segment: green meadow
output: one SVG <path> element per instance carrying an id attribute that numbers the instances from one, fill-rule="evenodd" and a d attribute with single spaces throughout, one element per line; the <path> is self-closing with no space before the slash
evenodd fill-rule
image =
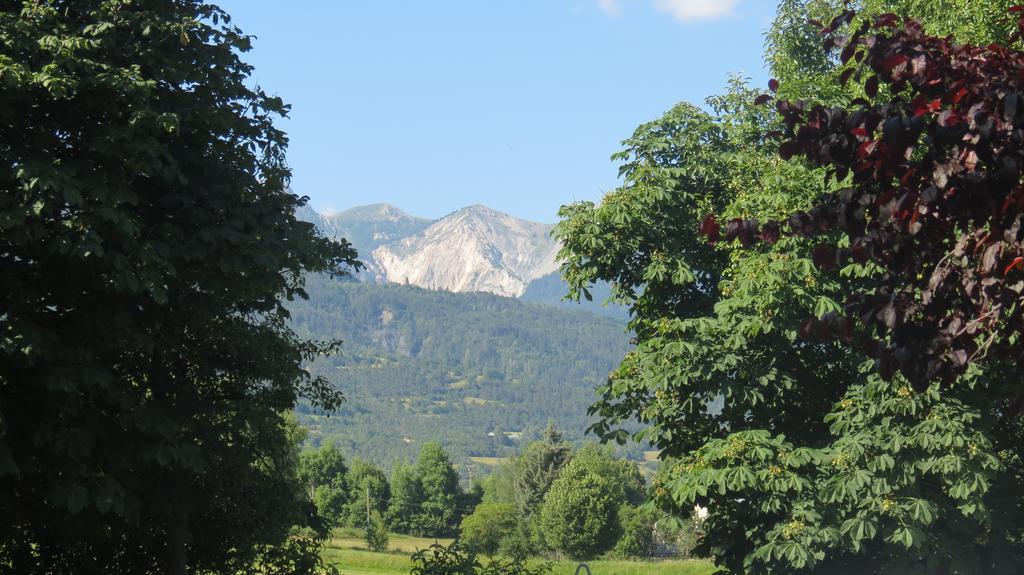
<path id="1" fill-rule="evenodd" d="M 359 530 L 337 529 L 323 553 L 328 562 L 336 567 L 341 575 L 408 575 L 412 565 L 409 557 L 415 550 L 425 548 L 436 542 L 446 545 L 451 543 L 451 539 L 420 538 L 390 533 L 388 553 L 368 552 Z M 588 561 L 593 575 L 708 575 L 715 570 L 710 562 L 697 560 L 631 561 L 607 560 Z M 573 575 L 578 563 L 570 561 L 555 561 L 551 575 Z"/>

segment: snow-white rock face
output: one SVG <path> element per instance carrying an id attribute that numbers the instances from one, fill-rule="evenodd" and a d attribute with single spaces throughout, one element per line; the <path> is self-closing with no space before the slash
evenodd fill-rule
<path id="1" fill-rule="evenodd" d="M 456 292 L 487 292 L 510 297 L 519 297 L 530 282 L 558 270 L 555 258 L 559 245 L 551 236 L 552 225 L 535 223 L 513 217 L 483 206 L 477 205 L 462 209 L 435 222 L 420 232 L 397 242 L 382 245 L 373 252 L 373 258 L 384 272 L 388 281 Z"/>
<path id="2" fill-rule="evenodd" d="M 557 271 L 555 258 L 559 245 L 550 235 L 553 226 L 522 220 L 480 205 L 464 208 L 436 221 L 414 217 L 386 203 L 354 208 L 331 215 L 321 215 L 307 207 L 299 214 L 300 219 L 315 223 L 327 237 L 347 239 L 354 245 L 367 269 L 358 276 L 363 281 L 386 281 L 455 292 L 487 292 L 510 297 L 520 297 L 531 282 Z"/>

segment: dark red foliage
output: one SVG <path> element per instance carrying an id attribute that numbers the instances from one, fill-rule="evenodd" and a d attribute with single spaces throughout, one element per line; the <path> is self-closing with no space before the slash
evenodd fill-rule
<path id="1" fill-rule="evenodd" d="M 719 233 L 720 227 L 713 215 L 708 215 L 703 220 L 700 227 L 700 233 L 708 238 L 709 242 L 713 244 L 719 240 Z"/>
<path id="2" fill-rule="evenodd" d="M 849 237 L 850 250 L 823 245 L 813 251 L 816 265 L 829 270 L 848 260 L 877 263 L 884 271 L 870 295 L 852 297 L 846 307 L 849 318 L 823 318 L 804 325 L 802 332 L 852 341 L 851 318 L 866 326 L 869 337 L 865 346 L 886 378 L 901 372 L 920 388 L 935 380 L 953 381 L 972 362 L 994 355 L 1017 361 L 1024 355 L 1024 187 L 1021 182 L 1024 159 L 1024 52 L 996 45 L 983 47 L 955 44 L 951 39 L 928 36 L 919 23 L 887 13 L 852 30 L 853 12 L 845 12 L 826 28 L 826 48 L 838 50 L 842 63 L 860 72 L 868 99 L 855 100 L 848 108 L 813 106 L 798 102 L 775 102 L 786 129 L 779 150 L 783 158 L 802 156 L 813 165 L 828 167 L 838 181 L 849 179 L 849 187 L 821 199 L 813 210 L 789 217 L 790 233 L 810 237 L 837 230 Z M 777 235 L 757 231 L 757 222 L 731 221 L 725 239 L 776 241 Z M 1024 31 L 1024 18 L 1020 19 L 1016 41 Z M 882 84 L 892 99 L 880 98 Z M 763 228 L 780 229 L 772 221 Z"/>

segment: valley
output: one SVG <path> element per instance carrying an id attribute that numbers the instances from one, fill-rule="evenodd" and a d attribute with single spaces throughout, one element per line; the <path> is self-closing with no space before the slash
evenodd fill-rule
<path id="1" fill-rule="evenodd" d="M 397 461 L 413 458 L 424 440 L 440 440 L 455 457 L 466 463 L 468 457 L 505 457 L 530 440 L 536 439 L 550 419 L 573 441 L 581 441 L 590 422 L 586 411 L 595 398 L 594 391 L 630 347 L 624 322 L 581 310 L 562 309 L 484 293 L 453 293 L 392 284 L 376 284 L 312 276 L 307 284 L 311 300 L 291 304 L 293 326 L 300 335 L 319 339 L 336 338 L 344 341 L 338 356 L 318 359 L 308 367 L 313 374 L 326 376 L 348 398 L 337 413 L 325 416 L 300 404 L 299 420 L 310 429 L 310 442 L 333 441 L 344 451 L 389 467 Z"/>
<path id="2" fill-rule="evenodd" d="M 325 377 L 348 398 L 337 413 L 325 415 L 300 404 L 299 421 L 310 430 L 309 443 L 334 442 L 347 454 L 357 455 L 386 467 L 414 457 L 424 440 L 439 440 L 462 465 L 465 477 L 488 473 L 491 467 L 469 458 L 505 458 L 539 435 L 549 421 L 554 421 L 570 441 L 581 442 L 591 422 L 586 411 L 596 398 L 594 392 L 630 348 L 625 308 L 601 305 L 611 291 L 598 285 L 594 302 L 562 302 L 567 289 L 559 277 L 555 257 L 559 245 L 551 235 L 552 226 L 520 220 L 483 206 L 466 207 L 436 221 L 416 217 L 384 203 L 322 216 L 306 207 L 298 214 L 328 236 L 352 241 L 367 269 L 350 278 L 309 277 L 307 285 L 310 300 L 290 303 L 293 327 L 302 337 L 344 340 L 339 356 L 316 359 L 309 367 L 312 374 Z M 642 449 L 636 446 L 631 456 L 641 460 Z"/>

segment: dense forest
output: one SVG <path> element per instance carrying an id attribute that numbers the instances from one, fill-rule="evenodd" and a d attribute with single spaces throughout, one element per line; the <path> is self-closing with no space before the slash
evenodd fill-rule
<path id="1" fill-rule="evenodd" d="M 456 459 L 463 461 L 466 456 L 507 456 L 526 441 L 536 439 L 549 421 L 556 422 L 571 442 L 581 440 L 588 425 L 587 407 L 595 401 L 595 391 L 630 347 L 626 323 L 580 310 L 559 309 L 488 294 L 456 294 L 394 284 L 380 285 L 315 276 L 308 279 L 309 300 L 291 302 L 292 324 L 298 334 L 315 339 L 340 339 L 344 342 L 340 354 L 315 360 L 308 367 L 316 375 L 326 377 L 349 400 L 336 412 L 328 415 L 305 404 L 298 406 L 300 421 L 310 428 L 309 442 L 315 445 L 328 438 L 344 451 L 386 466 L 415 457 L 424 437 L 441 441 Z"/>

